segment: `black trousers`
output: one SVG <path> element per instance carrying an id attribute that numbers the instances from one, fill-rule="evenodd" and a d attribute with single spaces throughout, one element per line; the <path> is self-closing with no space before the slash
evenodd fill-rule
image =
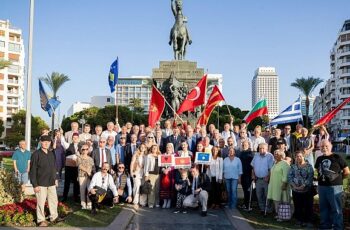
<path id="1" fill-rule="evenodd" d="M 244 204 L 248 209 L 249 204 L 250 194 L 250 189 L 252 181 L 250 177 L 243 177 L 242 175 L 241 179 L 241 183 L 244 195 Z"/>
<path id="2" fill-rule="evenodd" d="M 64 185 L 63 198 L 66 199 L 67 199 L 69 191 L 70 184 L 72 181 L 73 185 L 73 196 L 75 200 L 79 200 L 79 193 L 80 189 L 78 181 L 78 167 L 75 167 L 65 166 L 65 178 Z"/>
<path id="3" fill-rule="evenodd" d="M 211 205 L 212 204 L 219 205 L 221 200 L 221 185 L 217 182 L 216 181 L 216 177 L 211 177 L 211 190 L 209 196 Z"/>
<path id="4" fill-rule="evenodd" d="M 99 203 L 98 202 L 98 196 L 95 194 L 90 194 L 89 192 L 89 197 L 91 201 L 92 205 L 92 209 L 95 210 L 97 209 L 95 208 L 99 208 L 100 205 L 112 206 L 113 204 L 113 198 L 114 198 L 113 194 L 111 190 L 107 190 L 107 193 L 103 200 Z"/>
<path id="5" fill-rule="evenodd" d="M 294 216 L 297 220 L 302 222 L 307 223 L 312 221 L 313 213 L 313 196 L 311 191 L 310 191 L 303 193 L 295 192 L 293 191 L 292 193 L 294 205 L 295 207 Z"/>

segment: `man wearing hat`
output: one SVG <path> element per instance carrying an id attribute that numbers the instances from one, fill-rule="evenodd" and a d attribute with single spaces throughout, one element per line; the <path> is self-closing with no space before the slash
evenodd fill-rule
<path id="1" fill-rule="evenodd" d="M 292 162 L 292 160 L 291 155 L 289 151 L 287 151 L 285 138 L 284 140 L 281 139 L 277 141 L 277 150 L 278 150 L 282 151 L 285 155 L 285 159 L 284 159 L 287 163 L 291 164 Z"/>
<path id="2" fill-rule="evenodd" d="M 72 134 L 72 143 L 67 146 L 67 143 L 64 143 L 64 147 L 66 148 L 66 152 L 65 154 L 66 158 L 65 167 L 65 178 L 63 196 L 61 200 L 62 202 L 66 201 L 68 196 L 70 184 L 72 181 L 73 185 L 73 194 L 75 202 L 79 202 L 79 184 L 77 179 L 78 177 L 78 168 L 76 162 L 78 156 L 80 155 L 79 150 L 79 132 L 78 134 L 77 132 Z"/>
<path id="3" fill-rule="evenodd" d="M 57 206 L 58 204 L 56 186 L 57 186 L 56 173 L 55 160 L 55 156 L 53 152 L 49 150 L 51 142 L 51 137 L 47 135 L 42 135 L 40 139 L 41 148 L 33 152 L 31 158 L 30 173 L 29 171 L 30 180 L 33 186 L 37 201 L 36 212 L 37 218 L 37 222 L 40 227 L 48 227 L 48 222 L 46 221 L 44 209 L 46 200 L 47 200 L 49 208 L 50 214 L 50 221 L 55 223 L 58 219 L 58 215 Z"/>

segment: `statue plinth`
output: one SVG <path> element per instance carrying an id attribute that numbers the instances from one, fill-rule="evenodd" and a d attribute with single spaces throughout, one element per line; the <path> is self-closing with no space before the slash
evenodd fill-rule
<path id="1" fill-rule="evenodd" d="M 197 62 L 193 62 L 185 60 L 174 60 L 172 61 L 160 61 L 159 68 L 154 68 L 152 71 L 152 78 L 156 83 L 157 87 L 163 94 L 168 103 L 177 111 L 178 107 L 186 97 L 189 91 L 196 86 L 197 82 L 203 77 L 204 73 L 204 68 L 197 68 Z M 193 121 L 197 119 L 200 114 L 200 108 L 196 108 L 195 112 L 187 113 L 181 116 L 185 119 Z M 174 113 L 170 107 L 167 104 L 166 107 L 163 118 L 170 118 L 174 117 Z"/>

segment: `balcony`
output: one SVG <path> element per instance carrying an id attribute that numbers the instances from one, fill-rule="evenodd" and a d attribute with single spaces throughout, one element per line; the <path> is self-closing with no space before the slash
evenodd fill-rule
<path id="1" fill-rule="evenodd" d="M 18 96 L 19 91 L 17 90 L 9 90 L 8 89 L 7 94 L 13 96 Z"/>
<path id="2" fill-rule="evenodd" d="M 348 70 L 344 69 L 346 70 L 341 70 L 339 73 L 339 77 L 341 78 L 346 77 L 350 77 L 350 70 Z"/>
<path id="3" fill-rule="evenodd" d="M 18 85 L 19 84 L 18 80 L 12 79 L 8 79 L 8 85 Z"/>
<path id="4" fill-rule="evenodd" d="M 347 60 L 340 60 L 339 63 L 339 68 L 346 66 L 350 66 L 350 60 L 346 59 Z"/>

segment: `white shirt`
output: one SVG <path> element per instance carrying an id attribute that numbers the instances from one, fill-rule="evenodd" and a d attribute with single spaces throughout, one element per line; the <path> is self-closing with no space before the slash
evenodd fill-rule
<path id="1" fill-rule="evenodd" d="M 102 168 L 102 165 L 104 162 L 102 162 L 102 155 L 103 153 L 103 158 L 106 163 L 107 162 L 106 149 L 103 149 L 99 148 L 100 160 L 100 162 L 99 167 Z"/>
<path id="2" fill-rule="evenodd" d="M 212 177 L 216 177 L 216 181 L 221 180 L 222 180 L 223 172 L 223 159 L 221 157 L 217 157 L 217 159 L 212 158 L 209 166 L 209 170 L 207 170 L 207 174 L 210 178 Z"/>
<path id="3" fill-rule="evenodd" d="M 118 195 L 117 192 L 116 186 L 113 180 L 113 177 L 109 174 L 103 177 L 101 172 L 96 172 L 98 173 L 95 173 L 90 183 L 88 190 L 89 191 L 95 187 L 93 186 L 98 186 L 106 190 L 107 191 L 108 187 L 112 192 L 115 197 L 116 196 Z"/>
<path id="4" fill-rule="evenodd" d="M 261 136 L 257 137 L 253 136 L 252 138 L 251 136 L 252 146 L 252 150 L 253 152 L 257 152 L 258 150 L 258 148 L 259 144 L 264 143 L 266 143 L 264 138 Z"/>
<path id="5" fill-rule="evenodd" d="M 106 130 L 102 132 L 101 137 L 103 137 L 107 140 L 109 136 L 113 136 L 115 138 L 117 134 L 114 130 L 110 131 L 108 130 Z"/>

